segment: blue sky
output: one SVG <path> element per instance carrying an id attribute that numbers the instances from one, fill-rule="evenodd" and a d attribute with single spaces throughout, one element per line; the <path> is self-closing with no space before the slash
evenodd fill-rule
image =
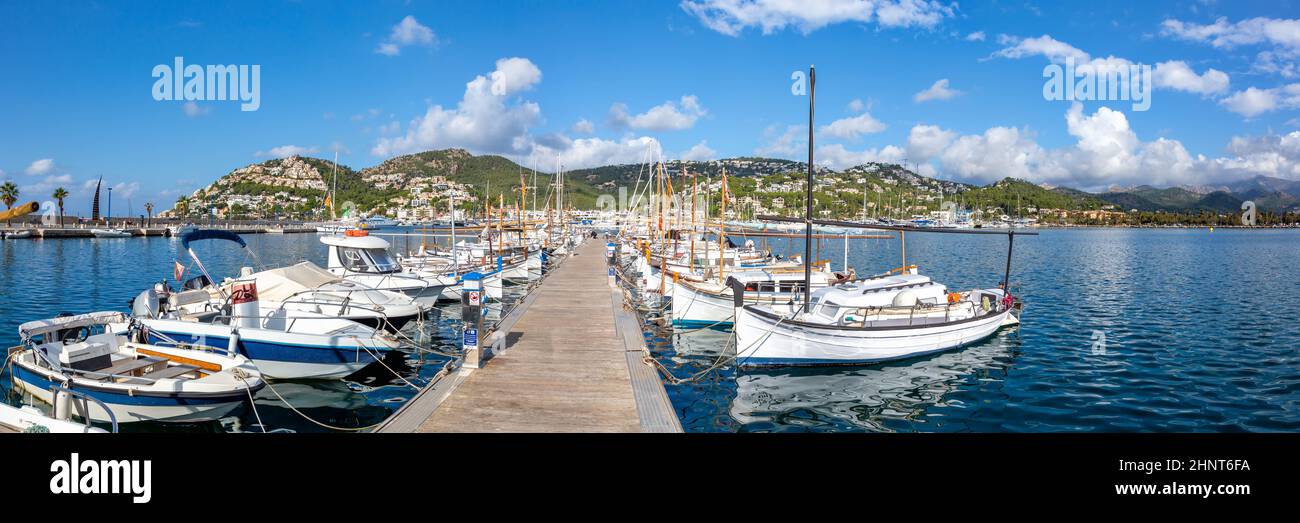
<path id="1" fill-rule="evenodd" d="M 647 156 L 702 159 L 748 155 L 806 158 L 807 98 L 791 95 L 791 72 L 817 65 L 817 161 L 839 168 L 869 161 L 908 161 L 933 176 L 983 184 L 1007 176 L 1096 190 L 1115 185 L 1219 184 L 1259 174 L 1300 180 L 1300 69 L 1300 17 L 1293 2 L 998 2 L 750 0 L 689 0 L 685 2 L 482 1 L 478 2 L 4 2 L 0 9 L 0 179 L 17 182 L 27 199 L 45 200 L 56 185 L 72 190 L 71 211 L 84 212 L 87 183 L 102 175 L 137 211 L 149 200 L 161 208 L 237 167 L 294 152 L 329 158 L 338 148 L 341 162 L 361 169 L 398 154 L 455 146 L 506 156 L 548 170 L 640 161 Z M 1134 111 L 1130 101 L 1051 101 L 1043 99 L 1043 67 L 1069 57 L 1081 63 L 1151 65 L 1156 77 L 1149 111 Z M 242 112 L 237 101 L 155 101 L 151 70 L 181 55 L 187 64 L 260 65 L 259 110 Z"/>

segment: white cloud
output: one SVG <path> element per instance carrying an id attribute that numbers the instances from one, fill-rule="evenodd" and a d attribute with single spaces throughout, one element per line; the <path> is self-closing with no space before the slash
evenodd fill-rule
<path id="1" fill-rule="evenodd" d="M 1300 107 L 1300 83 L 1294 83 L 1282 87 L 1267 89 L 1252 87 L 1236 92 L 1220 101 L 1228 110 L 1249 118 L 1278 109 L 1287 109 Z"/>
<path id="2" fill-rule="evenodd" d="M 1016 59 L 1032 56 L 1042 56 L 1055 63 L 1062 63 L 1068 58 L 1073 58 L 1076 63 L 1087 62 L 1090 57 L 1087 53 L 1069 44 L 1056 40 L 1047 34 L 1039 37 L 1023 39 L 1002 34 L 999 38 L 1000 43 L 1007 46 L 993 53 L 993 56 Z"/>
<path id="3" fill-rule="evenodd" d="M 531 153 L 523 161 L 546 168 L 559 164 L 567 170 L 609 165 L 642 163 L 661 156 L 662 148 L 658 141 L 653 138 L 646 136 L 621 140 L 610 140 L 598 138 L 583 138 L 570 140 L 566 137 L 558 137 L 559 143 L 546 145 L 538 143 L 534 145 Z"/>
<path id="4" fill-rule="evenodd" d="M 402 47 L 417 45 L 428 47 L 434 46 L 437 41 L 435 34 L 430 28 L 421 24 L 412 16 L 408 15 L 401 20 L 398 24 L 394 25 L 388 38 L 379 44 L 374 52 L 389 56 L 395 56 L 399 55 Z"/>
<path id="5" fill-rule="evenodd" d="M 1061 178 L 1063 173 L 1050 161 L 1050 155 L 1022 131 L 1013 127 L 991 127 L 981 134 L 960 136 L 941 152 L 937 160 L 949 174 L 965 180 L 986 183 L 1009 176 L 1033 180 Z"/>
<path id="6" fill-rule="evenodd" d="M 305 147 L 294 145 L 283 145 L 272 148 L 268 151 L 257 151 L 254 155 L 258 157 L 283 158 L 293 156 L 300 156 L 318 153 L 319 148 L 315 146 Z"/>
<path id="7" fill-rule="evenodd" d="M 26 185 L 20 186 L 20 193 L 24 198 L 35 199 L 40 199 L 49 198 L 55 188 L 67 186 L 73 182 L 73 177 L 68 174 L 63 174 L 59 175 L 51 175 L 47 176 L 38 182 Z"/>
<path id="8" fill-rule="evenodd" d="M 1205 73 L 1198 75 L 1184 61 L 1168 61 L 1157 64 L 1153 72 L 1155 86 L 1205 95 L 1218 94 L 1227 91 L 1230 81 L 1227 74 L 1214 69 L 1207 69 Z"/>
<path id="9" fill-rule="evenodd" d="M 700 104 L 698 98 L 694 95 L 686 95 L 681 97 L 680 101 L 669 101 L 654 107 L 643 113 L 631 116 L 625 104 L 619 103 L 612 106 L 609 114 L 611 123 L 618 126 L 625 126 L 637 129 L 656 131 L 677 131 L 691 128 L 700 117 L 708 113 Z"/>
<path id="10" fill-rule="evenodd" d="M 387 157 L 432 149 L 450 147 L 463 147 L 478 153 L 511 154 L 526 154 L 532 145 L 527 130 L 541 119 L 541 110 L 538 103 L 511 99 L 506 95 L 530 89 L 542 79 L 541 71 L 529 60 L 522 58 L 498 59 L 495 71 L 485 75 L 480 75 L 468 82 L 462 99 L 455 108 L 445 108 L 440 105 L 431 105 L 424 114 L 411 120 L 404 135 L 380 138 L 370 151 L 374 156 Z"/>
<path id="11" fill-rule="evenodd" d="M 934 157 L 950 144 L 955 137 L 957 133 L 932 125 L 916 125 L 910 130 L 907 147 L 908 158 L 919 161 L 926 161 Z"/>
<path id="12" fill-rule="evenodd" d="M 33 161 L 25 170 L 25 174 L 32 176 L 46 175 L 54 170 L 54 160 L 47 158 Z"/>
<path id="13" fill-rule="evenodd" d="M 787 158 L 807 149 L 807 136 L 808 128 L 804 125 L 787 125 L 783 131 L 778 133 L 778 126 L 772 124 L 764 130 L 761 144 L 754 152 L 761 156 L 771 156 Z"/>
<path id="14" fill-rule="evenodd" d="M 1266 43 L 1294 50 L 1300 49 L 1300 19 L 1276 19 L 1260 17 L 1229 23 L 1226 17 L 1221 17 L 1211 24 L 1195 24 L 1172 19 L 1165 20 L 1161 26 L 1161 34 L 1180 39 L 1207 43 L 1216 48 L 1230 49 L 1240 46 Z"/>
<path id="15" fill-rule="evenodd" d="M 965 40 L 970 41 L 983 41 L 986 39 L 986 35 L 984 31 L 978 31 L 968 34 L 965 38 Z"/>
<path id="16" fill-rule="evenodd" d="M 712 160 L 717 158 L 717 151 L 707 146 L 707 139 L 694 145 L 688 150 L 680 155 L 680 160 L 697 161 L 703 161 Z"/>
<path id="17" fill-rule="evenodd" d="M 850 112 L 857 113 L 867 110 L 867 106 L 862 100 L 858 99 L 854 99 L 849 103 L 847 107 Z"/>
<path id="18" fill-rule="evenodd" d="M 112 186 L 113 194 L 114 198 L 130 198 L 137 194 L 140 186 L 138 182 L 132 181 L 130 182 L 120 182 Z"/>
<path id="19" fill-rule="evenodd" d="M 859 115 L 836 120 L 819 128 L 818 133 L 828 137 L 843 139 L 856 139 L 863 135 L 881 132 L 887 128 L 886 124 L 882 123 L 866 112 Z"/>
<path id="20" fill-rule="evenodd" d="M 945 78 L 937 81 L 928 88 L 914 95 L 914 101 L 918 103 L 934 100 L 948 100 L 961 94 L 961 91 L 949 88 L 949 80 Z"/>
<path id="21" fill-rule="evenodd" d="M 189 101 L 182 105 L 183 113 L 188 117 L 192 118 L 208 114 L 211 110 L 211 107 L 205 107 L 199 106 L 195 101 Z"/>
<path id="22" fill-rule="evenodd" d="M 1054 63 L 1065 63 L 1067 59 L 1074 59 L 1077 71 L 1086 66 L 1097 72 L 1115 71 L 1138 64 L 1125 58 L 1113 56 L 1094 58 L 1085 51 L 1046 35 L 1034 38 L 1021 38 L 1002 34 L 998 41 L 1006 47 L 995 52 L 990 56 L 1015 59 L 1033 56 L 1042 56 Z M 1156 64 L 1152 70 L 1154 87 L 1206 95 L 1219 94 L 1227 90 L 1230 79 L 1226 73 L 1212 68 L 1207 69 L 1204 73 L 1198 74 L 1184 61 L 1172 60 Z"/>
<path id="23" fill-rule="evenodd" d="M 576 122 L 571 129 L 573 133 L 586 134 L 592 134 L 595 130 L 594 124 L 585 118 Z"/>
<path id="24" fill-rule="evenodd" d="M 897 146 L 890 145 L 877 149 L 870 149 L 862 151 L 850 151 L 841 144 L 831 144 L 823 146 L 816 147 L 814 161 L 817 165 L 829 167 L 833 169 L 843 169 L 871 162 L 898 163 L 907 157 L 905 151 Z"/>
<path id="25" fill-rule="evenodd" d="M 858 0 L 850 2 L 827 0 L 683 0 L 680 5 L 688 13 L 694 16 L 707 27 L 722 34 L 734 36 L 751 27 L 759 28 L 763 34 L 771 34 L 793 26 L 806 35 L 828 25 L 852 22 L 868 24 L 873 22 L 883 27 L 933 27 L 944 19 L 955 15 L 955 5 L 929 0 Z"/>

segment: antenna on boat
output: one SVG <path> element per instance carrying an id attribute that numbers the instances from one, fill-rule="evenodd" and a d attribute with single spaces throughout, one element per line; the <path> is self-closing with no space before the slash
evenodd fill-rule
<path id="1" fill-rule="evenodd" d="M 813 225 L 812 221 L 814 170 L 814 131 L 815 87 L 815 67 L 810 65 L 809 76 L 809 96 L 808 155 L 806 195 L 804 269 L 804 286 L 803 309 L 805 313 L 810 311 L 811 277 L 811 266 L 812 260 L 810 260 Z"/>

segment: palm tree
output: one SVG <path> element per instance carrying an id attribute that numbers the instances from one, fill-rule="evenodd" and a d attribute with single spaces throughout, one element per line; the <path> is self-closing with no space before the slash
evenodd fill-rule
<path id="1" fill-rule="evenodd" d="M 148 215 L 148 221 L 146 226 L 152 226 L 152 214 L 154 206 L 152 202 L 147 202 L 144 206 L 146 211 Z"/>
<path id="2" fill-rule="evenodd" d="M 61 228 L 64 226 L 64 199 L 70 195 L 64 188 L 60 187 L 53 192 L 52 197 L 57 200 L 57 203 L 59 211 L 59 224 Z"/>
<path id="3" fill-rule="evenodd" d="M 6 210 L 11 209 L 13 204 L 18 200 L 19 194 L 19 188 L 11 181 L 9 182 L 5 182 L 0 188 L 0 198 L 6 206 Z"/>

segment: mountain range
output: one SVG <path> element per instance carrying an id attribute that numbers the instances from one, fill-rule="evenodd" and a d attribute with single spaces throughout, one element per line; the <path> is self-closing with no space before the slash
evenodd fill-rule
<path id="1" fill-rule="evenodd" d="M 940 200 L 955 200 L 972 207 L 1000 207 L 1007 211 L 1024 208 L 1189 213 L 1239 213 L 1243 201 L 1253 200 L 1260 211 L 1288 212 L 1300 210 L 1300 181 L 1260 176 L 1217 186 L 1188 186 L 1159 188 L 1150 186 L 1114 187 L 1096 194 L 1067 187 L 1051 187 L 1009 177 L 984 186 L 926 177 L 897 164 L 871 163 L 837 171 L 818 167 L 818 192 L 833 195 L 819 205 L 839 213 L 858 213 L 867 208 L 891 208 L 886 202 L 905 202 L 904 209 L 937 208 Z M 500 196 L 509 204 L 517 198 L 521 172 L 526 175 L 530 196 L 544 202 L 553 191 L 551 173 L 535 173 L 502 156 L 474 155 L 462 149 L 444 149 L 394 157 L 360 171 L 344 165 L 337 165 L 337 202 L 351 201 L 364 212 L 387 211 L 404 205 L 416 188 L 438 178 L 465 189 L 464 206 L 472 209 L 490 191 L 494 205 Z M 335 164 L 327 160 L 294 156 L 238 167 L 208 186 L 178 200 L 181 211 L 234 201 L 256 203 L 256 196 L 275 205 L 283 212 L 298 214 L 321 208 L 327 190 L 334 182 Z M 760 194 L 775 197 L 783 194 L 771 187 L 801 187 L 806 164 L 791 160 L 751 157 L 741 157 L 706 161 L 667 161 L 661 167 L 680 187 L 687 183 L 683 173 L 695 174 L 698 180 L 716 182 L 724 170 L 737 181 L 737 196 Z M 619 186 L 629 187 L 652 180 L 653 170 L 647 165 L 625 163 L 565 172 L 566 199 L 579 208 L 594 208 L 598 194 L 615 194 Z"/>

